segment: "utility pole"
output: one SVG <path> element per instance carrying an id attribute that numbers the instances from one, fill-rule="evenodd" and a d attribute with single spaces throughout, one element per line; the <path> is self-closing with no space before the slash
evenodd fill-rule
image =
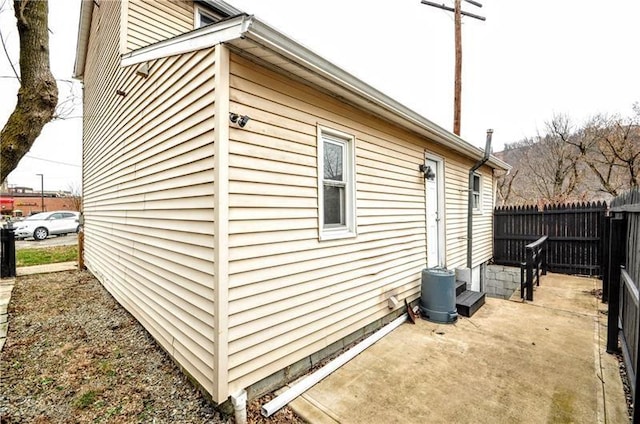
<path id="1" fill-rule="evenodd" d="M 455 0 L 454 5 L 455 5 L 454 16 L 455 62 L 454 93 L 454 107 L 453 130 L 454 134 L 460 136 L 461 124 L 461 94 L 462 84 L 461 80 L 462 66 L 462 51 L 461 28 L 461 0 Z"/>
<path id="2" fill-rule="evenodd" d="M 461 0 L 454 0 L 454 8 L 449 7 L 444 5 L 425 0 L 421 0 L 422 4 L 442 9 L 448 11 L 454 12 L 455 60 L 454 95 L 454 108 L 453 131 L 456 135 L 460 136 L 461 120 L 461 97 L 462 85 L 461 81 L 462 67 L 462 42 L 461 31 L 462 15 L 471 17 L 485 22 L 486 18 L 469 12 L 463 11 L 461 5 Z M 482 7 L 482 4 L 473 0 L 463 0 L 477 7 Z"/>
<path id="3" fill-rule="evenodd" d="M 43 182 L 43 174 L 35 174 L 41 177 L 41 213 L 44 212 L 44 200 L 43 187 L 44 189 Z"/>

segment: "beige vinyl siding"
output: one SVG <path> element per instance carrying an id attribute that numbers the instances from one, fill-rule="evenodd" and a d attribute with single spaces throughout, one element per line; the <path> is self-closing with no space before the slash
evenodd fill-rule
<path id="1" fill-rule="evenodd" d="M 251 116 L 245 129 L 230 127 L 229 316 L 229 391 L 241 389 L 328 345 L 388 313 L 387 300 L 391 294 L 411 300 L 419 295 L 420 272 L 426 263 L 424 181 L 417 169 L 424 155 L 426 143 L 414 135 L 396 128 L 324 94 L 232 54 L 230 82 L 230 111 Z M 338 130 L 356 137 L 357 238 L 318 241 L 317 125 Z"/>
<path id="2" fill-rule="evenodd" d="M 494 197 L 492 171 L 489 167 L 484 166 L 481 170 L 482 178 L 482 213 L 473 215 L 473 236 L 474 240 L 473 253 L 473 268 L 489 260 L 493 257 L 493 215 Z"/>
<path id="3" fill-rule="evenodd" d="M 192 1 L 168 0 L 128 0 L 122 4 L 129 8 L 125 12 L 127 16 L 126 41 L 126 52 L 134 50 L 184 33 L 194 29 L 194 6 Z"/>
<path id="4" fill-rule="evenodd" d="M 136 317 L 171 356 L 207 390 L 215 396 L 214 387 L 214 170 L 213 120 L 215 83 L 214 66 L 214 48 L 149 62 L 150 74 L 146 79 L 135 75 L 135 67 L 123 68 L 119 67 L 120 2 L 104 1 L 94 11 L 85 75 L 83 157 L 83 177 L 85 228 L 85 263 L 113 296 Z M 115 93 L 118 89 L 126 93 L 124 97 Z"/>
<path id="5" fill-rule="evenodd" d="M 446 266 L 450 269 L 467 266 L 467 228 L 469 171 L 476 161 L 449 155 L 445 159 L 445 200 Z M 481 213 L 473 212 L 473 263 L 474 267 L 492 258 L 492 215 L 493 195 L 492 188 L 493 184 L 491 168 L 484 166 L 479 171 L 482 177 L 482 206 Z"/>

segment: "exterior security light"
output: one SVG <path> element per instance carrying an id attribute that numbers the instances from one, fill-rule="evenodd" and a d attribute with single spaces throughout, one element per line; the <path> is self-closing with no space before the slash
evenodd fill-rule
<path id="1" fill-rule="evenodd" d="M 434 180 L 436 175 L 435 174 L 431 167 L 423 164 L 422 163 L 419 167 L 420 172 L 424 173 L 424 178 L 427 180 L 432 181 Z"/>
<path id="2" fill-rule="evenodd" d="M 247 115 L 241 115 L 234 113 L 230 112 L 229 117 L 230 121 L 233 123 L 237 123 L 239 127 L 243 128 L 247 124 L 250 119 L 251 118 Z"/>

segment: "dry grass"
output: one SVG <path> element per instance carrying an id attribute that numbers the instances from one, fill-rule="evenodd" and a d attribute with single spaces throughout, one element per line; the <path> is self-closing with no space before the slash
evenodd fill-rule
<path id="1" fill-rule="evenodd" d="M 224 417 L 207 402 L 136 320 L 122 308 L 115 301 L 89 273 L 76 271 L 18 278 L 9 307 L 9 332 L 0 363 L 0 420 L 3 424 L 28 422 L 33 423 L 216 423 L 233 422 L 231 418 Z M 301 422 L 290 410 L 279 412 L 272 420 L 264 420 L 259 415 L 260 402 L 252 402 L 249 412 L 250 422 Z"/>

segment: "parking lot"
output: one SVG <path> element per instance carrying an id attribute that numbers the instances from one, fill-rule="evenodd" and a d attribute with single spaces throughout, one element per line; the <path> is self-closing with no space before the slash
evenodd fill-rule
<path id="1" fill-rule="evenodd" d="M 73 233 L 65 236 L 50 236 L 46 239 L 41 241 L 37 241 L 31 238 L 24 240 L 16 240 L 16 250 L 28 248 L 43 248 L 48 247 L 59 246 L 72 245 L 77 244 L 77 233 Z"/>

